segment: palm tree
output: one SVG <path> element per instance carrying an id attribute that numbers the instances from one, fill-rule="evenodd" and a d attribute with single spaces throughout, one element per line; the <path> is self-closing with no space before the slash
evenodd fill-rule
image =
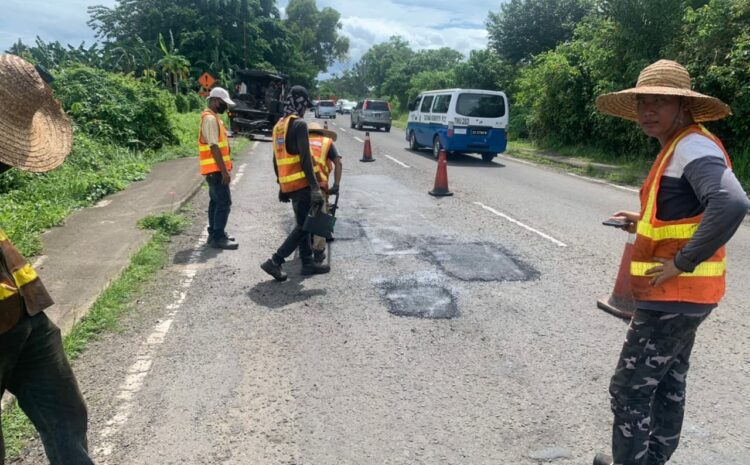
<path id="1" fill-rule="evenodd" d="M 168 88 L 174 86 L 175 94 L 178 94 L 180 80 L 187 79 L 189 74 L 190 62 L 185 56 L 179 54 L 174 44 L 174 37 L 170 29 L 170 47 L 166 46 L 163 36 L 159 32 L 159 45 L 164 55 L 157 63 L 164 75 L 165 79 L 165 83 Z"/>

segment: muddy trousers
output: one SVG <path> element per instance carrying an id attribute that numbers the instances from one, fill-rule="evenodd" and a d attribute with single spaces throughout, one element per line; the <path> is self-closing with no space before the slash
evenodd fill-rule
<path id="1" fill-rule="evenodd" d="M 82 396 L 63 349 L 60 331 L 43 312 L 31 317 L 25 314 L 15 327 L 0 336 L 0 395 L 7 390 L 16 396 L 18 404 L 34 425 L 40 435 L 47 457 L 52 465 L 93 465 L 87 451 L 87 410 Z M 0 427 L 0 465 L 4 464 L 4 443 Z"/>
<path id="2" fill-rule="evenodd" d="M 614 417 L 612 447 L 614 465 L 665 465 L 679 444 L 685 406 L 686 382 L 690 356 L 698 326 L 703 322 L 707 314 L 698 316 L 642 310 L 638 309 L 633 316 L 615 373 L 610 383 L 611 404 Z"/>

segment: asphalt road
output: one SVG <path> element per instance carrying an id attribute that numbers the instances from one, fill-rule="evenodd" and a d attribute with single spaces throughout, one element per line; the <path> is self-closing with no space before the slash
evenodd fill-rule
<path id="1" fill-rule="evenodd" d="M 292 222 L 290 205 L 277 202 L 270 143 L 261 141 L 239 158 L 229 227 L 240 243 L 240 250 L 219 253 L 202 247 L 207 191 L 202 191 L 191 204 L 195 225 L 171 245 L 171 265 L 158 276 L 121 332 L 99 340 L 74 366 L 90 407 L 92 449 L 98 464 L 408 465 L 589 464 L 595 452 L 608 450 L 611 417 L 607 389 L 627 324 L 597 309 L 594 302 L 611 291 L 627 234 L 599 225 L 616 209 L 638 209 L 636 192 L 503 157 L 489 164 L 474 156 L 455 157 L 448 164 L 451 197 L 434 198 L 426 194 L 433 186 L 436 164 L 430 152 L 407 151 L 403 131 L 371 132 L 375 163 L 359 163 L 365 131 L 350 130 L 348 115 L 328 122 L 339 134 L 337 146 L 346 163 L 330 275 L 302 278 L 297 260 L 285 265 L 291 276 L 287 283 L 274 283 L 258 266 L 279 246 Z M 750 277 L 750 232 L 745 224 L 730 244 L 728 297 L 700 329 L 694 352 L 683 441 L 672 462 L 677 465 L 738 465 L 750 463 L 747 387 L 750 380 L 750 349 L 746 307 Z M 45 463 L 38 445 L 18 463 Z"/>

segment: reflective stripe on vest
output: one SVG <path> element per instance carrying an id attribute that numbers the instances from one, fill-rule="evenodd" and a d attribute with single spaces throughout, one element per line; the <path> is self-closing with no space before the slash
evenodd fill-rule
<path id="1" fill-rule="evenodd" d="M 672 301 L 696 303 L 718 303 L 725 291 L 726 255 L 725 247 L 720 247 L 713 256 L 698 265 L 693 272 L 685 272 L 671 279 L 664 281 L 657 289 L 650 285 L 653 276 L 645 274 L 647 270 L 662 264 L 653 260 L 654 256 L 672 260 L 694 235 L 704 215 L 670 221 L 664 221 L 657 218 L 657 201 L 662 178 L 679 142 L 690 134 L 699 134 L 714 141 L 724 153 L 727 165 L 731 169 L 731 162 L 727 153 L 720 141 L 704 127 L 696 124 L 687 128 L 667 143 L 655 161 L 648 176 L 641 189 L 641 219 L 637 225 L 637 233 L 630 270 L 632 278 L 633 295 L 636 300 L 647 301 Z"/>
<path id="2" fill-rule="evenodd" d="M 331 138 L 320 135 L 311 135 L 309 139 L 311 153 L 315 162 L 315 170 L 321 189 L 327 192 L 328 191 L 330 170 L 328 162 L 329 161 L 328 157 L 333 141 Z"/>
<path id="3" fill-rule="evenodd" d="M 309 186 L 302 167 L 300 155 L 289 154 L 286 149 L 286 139 L 290 123 L 299 116 L 294 115 L 290 115 L 279 120 L 273 129 L 272 136 L 274 147 L 274 156 L 278 174 L 278 181 L 282 192 L 288 193 L 300 190 Z"/>
<path id="4" fill-rule="evenodd" d="M 205 110 L 202 114 L 200 123 L 198 143 L 199 157 L 199 165 L 201 174 L 204 175 L 221 171 L 215 160 L 211 151 L 211 146 L 207 144 L 202 134 L 202 128 L 205 117 L 213 117 L 217 121 L 219 128 L 219 141 L 218 146 L 227 171 L 231 171 L 232 167 L 231 157 L 231 153 L 226 129 L 223 122 L 220 117 L 210 110 Z"/>

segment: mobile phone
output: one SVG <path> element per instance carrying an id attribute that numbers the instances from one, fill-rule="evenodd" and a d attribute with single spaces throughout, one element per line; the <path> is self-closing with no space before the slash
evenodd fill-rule
<path id="1" fill-rule="evenodd" d="M 628 226 L 631 224 L 629 221 L 619 220 L 609 219 L 602 222 L 603 225 L 607 226 L 623 228 Z"/>

